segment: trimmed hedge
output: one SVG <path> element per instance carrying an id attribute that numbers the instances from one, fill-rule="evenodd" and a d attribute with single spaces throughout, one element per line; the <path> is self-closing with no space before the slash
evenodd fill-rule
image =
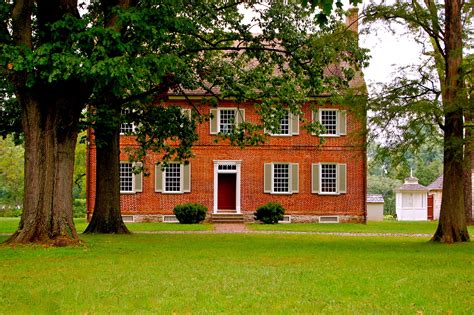
<path id="1" fill-rule="evenodd" d="M 200 204 L 190 203 L 179 205 L 174 208 L 173 212 L 178 220 L 182 224 L 193 224 L 198 223 L 204 220 L 206 216 L 208 209 L 204 206 Z"/>
<path id="2" fill-rule="evenodd" d="M 255 219 L 261 221 L 265 224 L 274 224 L 278 223 L 279 220 L 282 220 L 285 212 L 285 210 L 279 203 L 275 203 L 271 202 L 269 203 L 264 205 L 257 208 L 256 212 L 254 214 Z"/>

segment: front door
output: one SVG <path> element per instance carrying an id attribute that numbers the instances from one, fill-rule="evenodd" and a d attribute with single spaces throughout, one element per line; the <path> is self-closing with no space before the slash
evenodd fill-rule
<path id="1" fill-rule="evenodd" d="M 236 182 L 237 174 L 233 173 L 219 173 L 218 176 L 218 210 L 236 210 Z"/>
<path id="2" fill-rule="evenodd" d="M 433 195 L 428 195 L 428 202 L 427 207 L 428 213 L 427 218 L 428 220 L 432 220 L 434 219 L 433 214 Z"/>

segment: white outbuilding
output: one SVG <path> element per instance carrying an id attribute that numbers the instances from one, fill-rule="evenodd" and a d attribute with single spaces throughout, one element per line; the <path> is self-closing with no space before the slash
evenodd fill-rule
<path id="1" fill-rule="evenodd" d="M 439 218 L 440 211 L 442 198 L 443 182 L 443 176 L 441 175 L 433 182 L 429 185 L 426 187 L 429 189 L 428 202 L 428 217 L 429 219 L 438 220 Z"/>
<path id="2" fill-rule="evenodd" d="M 400 221 L 424 221 L 428 220 L 427 202 L 428 188 L 418 183 L 418 178 L 411 176 L 406 178 L 404 184 L 395 190 L 396 194 L 396 209 L 397 219 Z"/>

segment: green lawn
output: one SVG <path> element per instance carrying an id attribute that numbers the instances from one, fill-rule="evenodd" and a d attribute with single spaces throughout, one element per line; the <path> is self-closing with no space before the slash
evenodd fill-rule
<path id="1" fill-rule="evenodd" d="M 132 231 L 195 231 L 212 230 L 212 224 L 187 224 L 165 223 L 161 223 L 153 222 L 151 223 L 127 223 L 127 227 Z M 5 233 L 11 233 L 15 232 L 18 227 L 19 218 L 8 218 L 0 217 L 0 234 Z M 87 223 L 85 219 L 74 219 L 77 231 L 81 234 L 87 226 Z"/>
<path id="2" fill-rule="evenodd" d="M 396 233 L 419 234 L 434 234 L 438 224 L 437 221 L 408 222 L 388 221 L 382 222 L 369 222 L 366 224 L 353 224 L 349 223 L 339 224 L 319 224 L 315 223 L 297 224 L 277 224 L 273 225 L 263 224 L 252 224 L 248 225 L 249 229 L 257 231 L 293 231 L 316 232 L 343 232 L 366 233 Z M 474 226 L 468 226 L 470 235 L 474 235 Z"/>
<path id="3" fill-rule="evenodd" d="M 82 236 L 85 246 L 70 248 L 16 247 L 0 247 L 0 314 L 45 313 L 161 313 L 165 314 L 178 313 L 214 314 L 219 313 L 248 314 L 368 314 L 415 314 L 420 311 L 425 314 L 474 314 L 474 286 L 473 243 L 450 245 L 433 244 L 422 238 L 343 237 L 311 235 L 210 234 L 140 235 L 94 235 Z"/>

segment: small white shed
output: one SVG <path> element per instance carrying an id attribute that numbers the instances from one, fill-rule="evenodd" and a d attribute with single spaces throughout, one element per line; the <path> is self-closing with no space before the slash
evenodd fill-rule
<path id="1" fill-rule="evenodd" d="M 367 221 L 383 221 L 384 217 L 384 199 L 382 194 L 367 194 Z"/>
<path id="2" fill-rule="evenodd" d="M 400 221 L 424 221 L 428 220 L 427 202 L 428 188 L 418 183 L 418 179 L 415 177 L 409 177 L 405 179 L 404 184 L 395 190 L 396 194 L 396 209 L 397 219 Z"/>

